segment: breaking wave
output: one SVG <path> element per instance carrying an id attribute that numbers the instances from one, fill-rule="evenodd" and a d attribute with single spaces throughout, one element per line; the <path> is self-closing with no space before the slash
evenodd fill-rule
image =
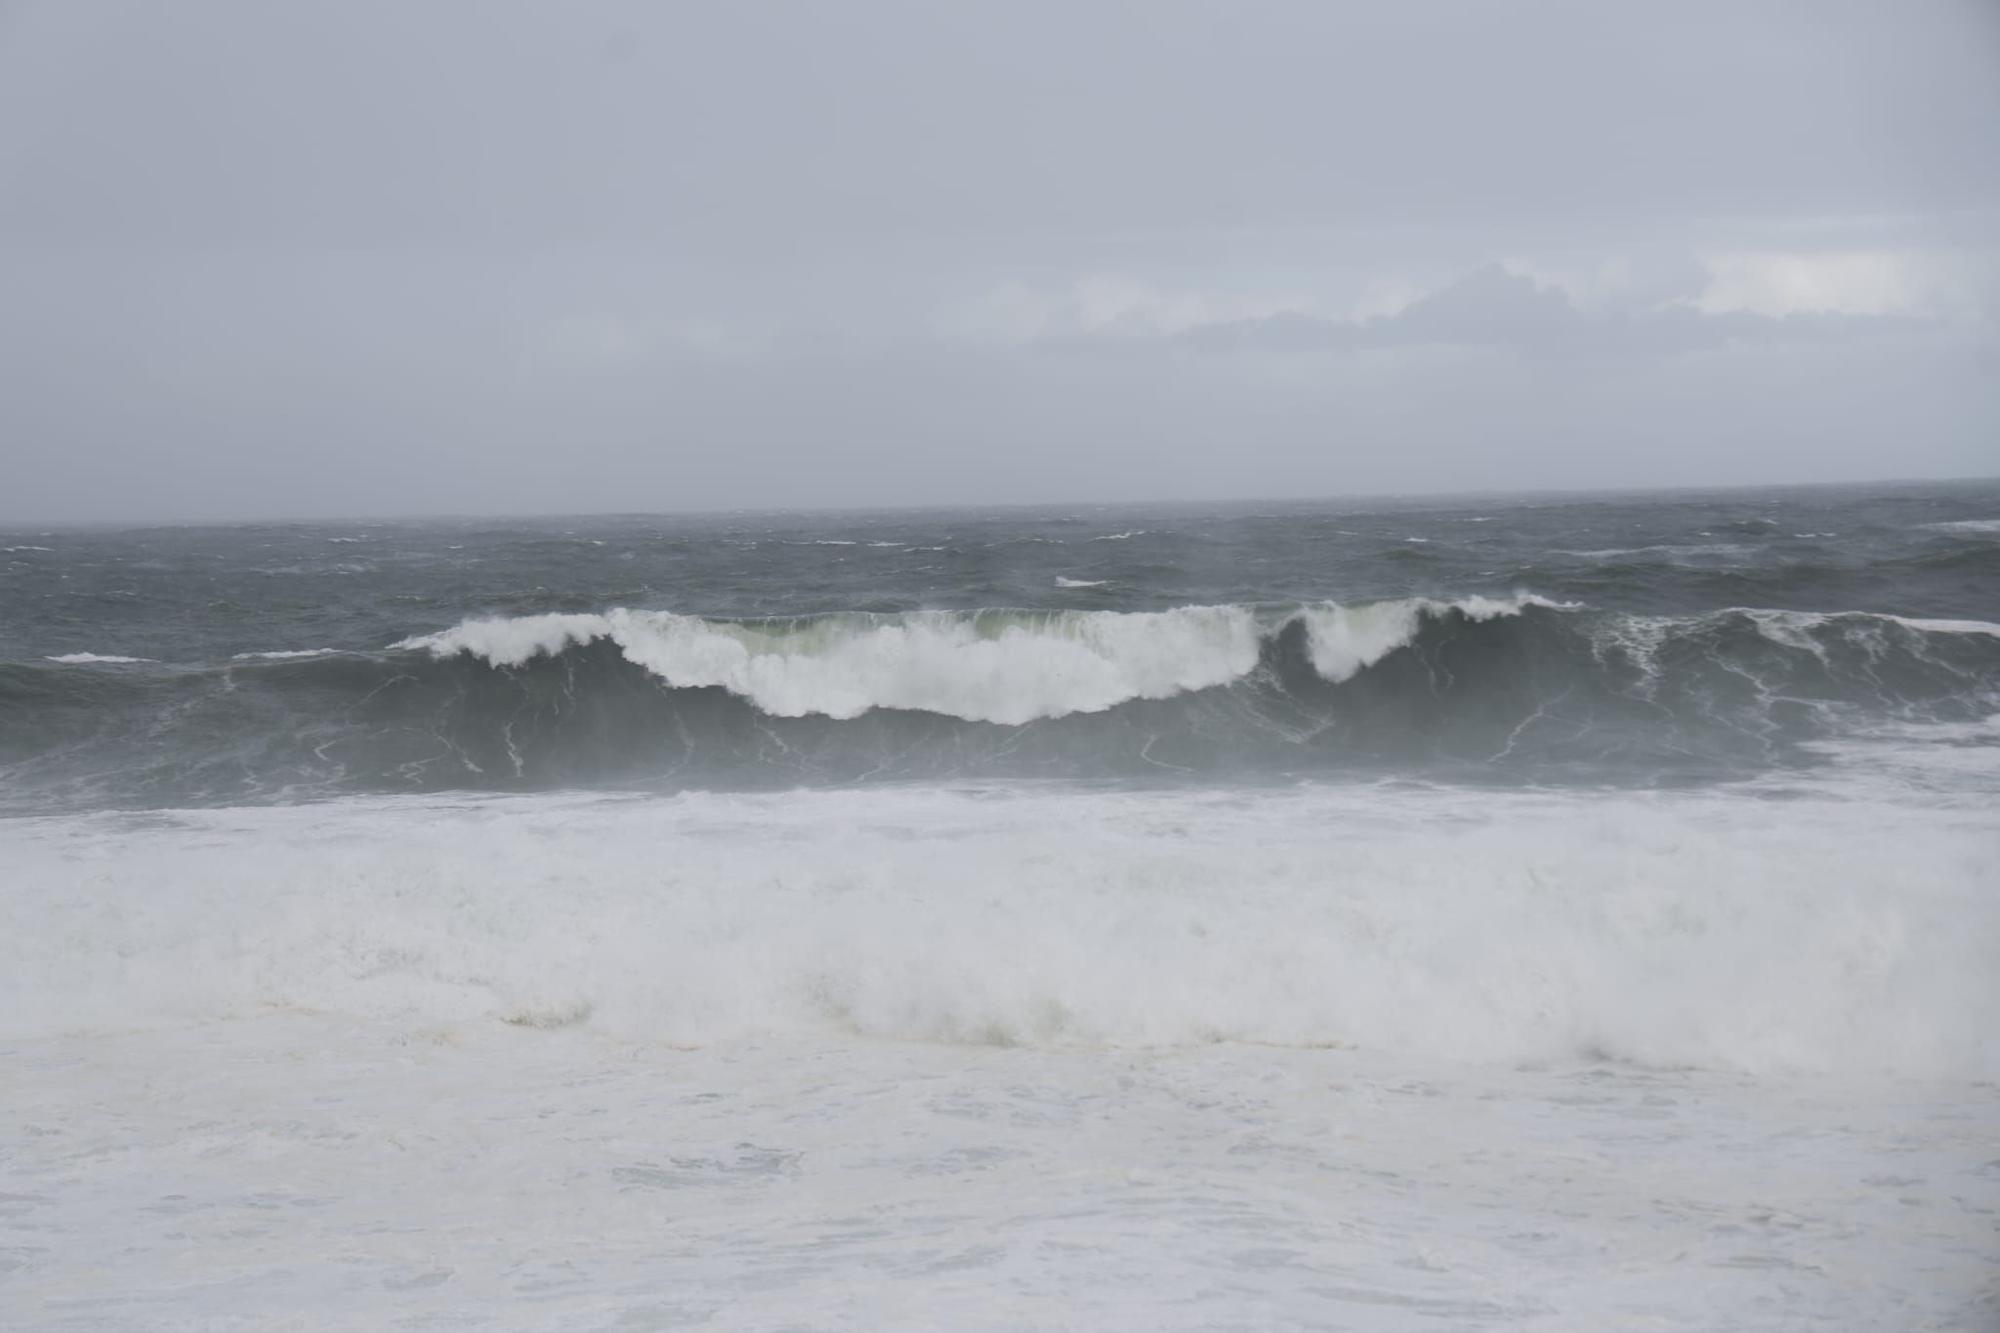
<path id="1" fill-rule="evenodd" d="M 809 617 L 757 622 L 712 620 L 666 612 L 617 609 L 600 615 L 555 615 L 477 620 L 393 645 L 447 659 L 462 652 L 496 667 L 515 668 L 600 640 L 615 644 L 625 658 L 674 688 L 720 687 L 776 717 L 824 716 L 847 720 L 875 708 L 917 711 L 1006 725 L 1101 711 L 1136 699 L 1159 699 L 1237 682 L 1258 667 L 1266 639 L 1294 622 L 1304 625 L 1314 667 L 1329 681 L 1339 682 L 1413 641 L 1427 617 L 1485 621 L 1533 607 L 1564 609 L 1557 603 L 1527 595 L 1505 600 L 1474 597 L 1455 602 L 1410 599 L 1349 608 L 1330 604 L 1274 614 L 1243 606 L 1191 606 L 1160 612 L 1002 610 Z"/>
<path id="2" fill-rule="evenodd" d="M 720 687 L 776 717 L 853 718 L 873 708 L 900 709 L 1010 725 L 1106 709 L 1134 699 L 1156 699 L 1230 683 L 1249 672 L 1258 662 L 1260 631 L 1253 610 L 1219 605 L 1158 612 L 918 612 L 895 616 L 839 616 L 764 622 L 715 621 L 665 612 L 615 610 L 602 615 L 561 615 L 477 621 L 395 645 L 446 657 L 465 652 L 496 667 L 514 667 L 601 639 L 616 645 L 626 659 L 674 688 Z"/>
<path id="3" fill-rule="evenodd" d="M 273 650 L 200 665 L 107 663 L 112 654 L 72 654 L 60 662 L 0 664 L 0 762 L 14 801 L 52 790 L 139 804 L 285 799 L 358 790 L 521 789 L 603 784 L 675 788 L 1010 777 L 1173 779 L 1184 774 L 1285 779 L 1340 772 L 1535 774 L 1657 784 L 1737 776 L 1782 762 L 1813 763 L 1814 746 L 1867 725 L 1970 722 L 2000 710 L 2000 626 L 1986 621 L 1733 607 L 1684 617 L 1615 613 L 1525 594 L 1353 604 L 1185 606 L 1161 611 L 1006 610 L 851 613 L 739 621 L 641 609 L 472 620 L 374 649 Z"/>

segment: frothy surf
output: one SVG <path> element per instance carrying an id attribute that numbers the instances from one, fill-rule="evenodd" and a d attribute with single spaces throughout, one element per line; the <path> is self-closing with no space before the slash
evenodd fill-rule
<path id="1" fill-rule="evenodd" d="M 1971 813 L 1903 808 L 1895 840 L 1855 822 L 1847 799 L 1607 798 L 1585 811 L 1553 799 L 1412 791 L 1311 789 L 1256 798 L 941 790 L 631 801 L 581 799 L 205 812 L 137 825 L 101 818 L 0 825 L 18 884 L 0 951 L 0 1021 L 13 1036 L 207 1020 L 283 1006 L 416 1024 L 484 1019 L 689 1044 L 788 1032 L 1033 1045 L 1187 1045 L 1218 1041 L 1358 1047 L 1471 1062 L 1606 1058 L 1656 1066 L 1981 1075 L 2000 1073 L 1989 1013 L 2000 968 L 2000 911 L 1985 874 L 2000 850 L 1992 829 Z"/>

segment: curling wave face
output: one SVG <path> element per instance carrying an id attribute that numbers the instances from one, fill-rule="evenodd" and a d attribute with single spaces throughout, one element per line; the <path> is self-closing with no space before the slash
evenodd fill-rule
<path id="1" fill-rule="evenodd" d="M 1134 699 L 1156 699 L 1230 683 L 1256 667 L 1261 637 L 1255 614 L 1249 608 L 1218 606 L 1145 613 L 985 611 L 818 617 L 759 623 L 718 622 L 664 612 L 614 610 L 605 615 L 564 615 L 478 621 L 395 645 L 447 657 L 462 653 L 508 669 L 602 639 L 616 645 L 625 658 L 673 688 L 721 687 L 774 717 L 822 716 L 847 720 L 875 708 L 899 709 L 1007 725 L 1104 710 Z"/>
<path id="2" fill-rule="evenodd" d="M 181 804 L 365 791 L 515 789 L 600 784 L 679 788 L 951 777 L 1293 776 L 1386 769 L 1480 775 L 1582 774 L 1598 781 L 1690 781 L 1810 761 L 1813 745 L 1874 724 L 1972 721 L 2000 709 L 2000 624 L 1974 620 L 1731 608 L 1685 616 L 1634 616 L 1523 593 L 1512 597 L 1408 598 L 1358 604 L 1184 606 L 1160 611 L 1060 610 L 921 611 L 728 620 L 638 609 L 471 620 L 375 650 L 248 654 L 210 665 L 91 660 L 0 666 L 0 703 L 16 722 L 4 732 L 16 795 L 88 786 L 117 803 Z"/>

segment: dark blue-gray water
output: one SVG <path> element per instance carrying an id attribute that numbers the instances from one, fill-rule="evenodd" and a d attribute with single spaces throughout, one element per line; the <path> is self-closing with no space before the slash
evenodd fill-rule
<path id="1" fill-rule="evenodd" d="M 12 811 L 294 801 L 346 793 L 603 787 L 657 790 L 1000 778 L 1165 782 L 1405 775 L 1432 781 L 1657 784 L 1722 781 L 1813 761 L 1815 743 L 1872 724 L 1979 720 L 2000 705 L 2000 482 L 1703 493 L 1020 510 L 288 524 L 0 533 L 0 800 Z"/>

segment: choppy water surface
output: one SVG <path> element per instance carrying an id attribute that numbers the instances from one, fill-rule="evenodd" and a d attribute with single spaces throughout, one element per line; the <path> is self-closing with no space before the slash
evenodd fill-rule
<path id="1" fill-rule="evenodd" d="M 1669 784 L 1735 778 L 1810 761 L 1810 745 L 1882 723 L 1970 723 L 1995 712 L 2000 666 L 2000 486 L 1964 485 L 1457 503 L 663 518 L 8 533 L 0 543 L 0 771 L 15 809 L 259 802 L 348 793 L 605 787 L 670 790 L 1033 777 L 1141 782 L 1400 775 L 1460 781 Z"/>

